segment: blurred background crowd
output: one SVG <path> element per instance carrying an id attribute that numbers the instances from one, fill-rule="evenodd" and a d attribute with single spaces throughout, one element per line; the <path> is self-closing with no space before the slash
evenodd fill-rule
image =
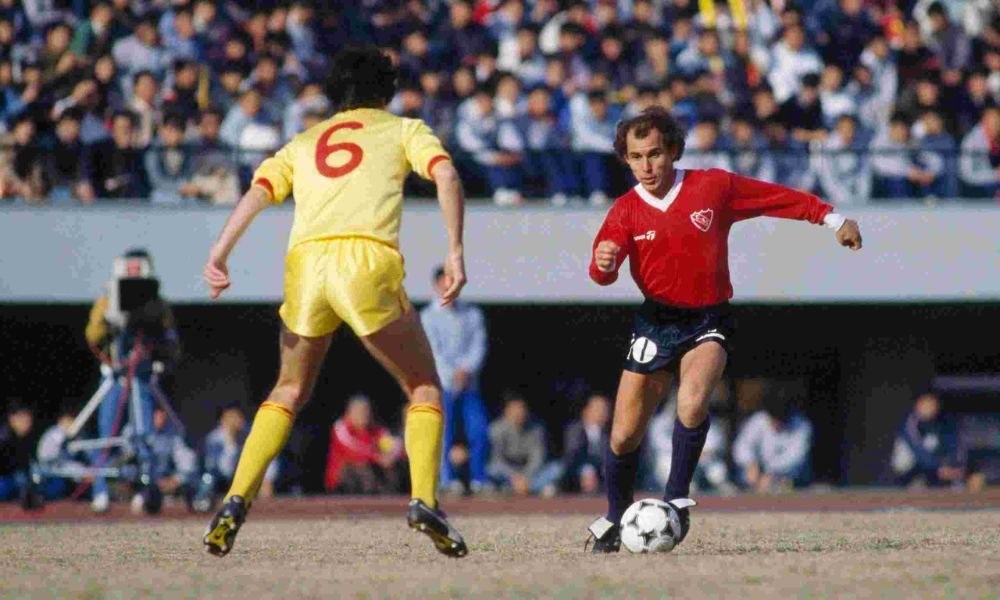
<path id="1" fill-rule="evenodd" d="M 386 50 L 400 67 L 399 91 L 389 107 L 395 113 L 425 119 L 453 152 L 470 193 L 508 206 L 539 197 L 558 205 L 583 201 L 602 206 L 632 183 L 611 150 L 616 121 L 657 103 L 669 109 L 690 129 L 682 168 L 719 167 L 813 191 L 838 204 L 910 199 L 993 198 L 1000 186 L 1000 6 L 991 0 L 540 0 L 350 0 L 345 2 L 192 0 L 0 0 L 0 197 L 31 203 L 88 204 L 115 199 L 167 204 L 236 202 L 254 167 L 282 143 L 332 114 L 322 86 L 329 56 L 349 42 L 373 42 Z M 418 197 L 431 191 L 412 181 L 410 194 Z"/>

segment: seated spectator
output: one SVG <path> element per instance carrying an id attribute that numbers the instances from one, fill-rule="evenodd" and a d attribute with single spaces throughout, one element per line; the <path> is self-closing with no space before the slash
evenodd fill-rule
<path id="1" fill-rule="evenodd" d="M 97 104 L 93 113 L 100 115 L 107 115 L 125 107 L 125 101 L 113 58 L 106 54 L 96 60 L 94 68 L 94 78 L 97 85 Z M 107 131 L 104 136 L 107 137 Z"/>
<path id="2" fill-rule="evenodd" d="M 898 112 L 891 119 L 888 127 L 871 142 L 871 161 L 873 176 L 873 194 L 876 198 L 899 199 L 910 199 L 924 194 L 919 193 L 934 181 L 935 174 L 920 167 L 915 161 L 910 139 L 910 123 Z"/>
<path id="3" fill-rule="evenodd" d="M 684 155 L 678 164 L 678 168 L 689 169 L 703 169 L 718 168 L 733 172 L 733 166 L 728 151 L 724 148 L 719 135 L 719 123 L 713 120 L 702 120 L 696 124 L 689 135 L 685 145 Z"/>
<path id="4" fill-rule="evenodd" d="M 186 119 L 181 114 L 171 114 L 166 117 L 160 127 L 156 143 L 145 152 L 145 167 L 151 187 L 150 201 L 160 204 L 180 204 L 184 196 L 194 196 L 193 190 L 187 187 L 195 171 L 195 158 L 188 147 L 183 144 L 186 125 Z"/>
<path id="5" fill-rule="evenodd" d="M 967 76 L 964 90 L 959 95 L 956 111 L 957 131 L 959 135 L 964 135 L 978 123 L 985 108 L 996 103 L 996 99 L 989 89 L 988 84 L 989 71 L 982 69 L 978 69 Z"/>
<path id="6" fill-rule="evenodd" d="M 184 116 L 185 128 L 188 122 L 193 120 L 197 117 L 199 110 L 198 88 L 199 84 L 199 65 L 191 60 L 181 59 L 174 62 L 171 87 L 163 95 L 163 110 Z"/>
<path id="7" fill-rule="evenodd" d="M 45 155 L 36 138 L 36 126 L 34 120 L 25 114 L 16 120 L 11 133 L 3 135 L 0 139 L 2 146 L 0 153 L 0 198 L 20 198 L 30 203 L 42 202 L 47 194 L 43 168 Z"/>
<path id="8" fill-rule="evenodd" d="M 108 137 L 102 114 L 99 110 L 101 100 L 99 87 L 96 79 L 84 78 L 75 85 L 70 95 L 56 102 L 52 110 L 52 119 L 57 121 L 63 112 L 70 108 L 76 107 L 81 115 L 80 136 L 81 142 L 86 145 L 100 141 Z"/>
<path id="9" fill-rule="evenodd" d="M 205 57 L 205 39 L 198 31 L 198 24 L 194 18 L 193 10 L 187 6 L 164 14 L 161 19 L 159 29 L 165 46 L 173 57 L 194 61 L 202 61 Z M 172 13 L 173 18 L 169 20 L 165 17 Z"/>
<path id="10" fill-rule="evenodd" d="M 126 78 L 131 78 L 143 71 L 149 72 L 157 78 L 162 78 L 169 65 L 170 55 L 160 42 L 155 16 L 147 16 L 135 24 L 133 33 L 115 42 L 112 48 L 112 52 L 115 62 Z"/>
<path id="11" fill-rule="evenodd" d="M 705 28 L 698 34 L 697 45 L 689 46 L 677 57 L 676 66 L 683 74 L 692 75 L 702 72 L 711 72 L 721 75 L 731 62 L 731 58 L 723 53 L 718 32 L 713 28 Z"/>
<path id="12" fill-rule="evenodd" d="M 56 125 L 56 142 L 54 147 L 46 153 L 44 163 L 46 185 L 49 190 L 49 202 L 62 204 L 74 199 L 86 204 L 92 203 L 101 188 L 93 185 L 88 179 L 90 174 L 88 170 L 89 164 L 85 156 L 84 147 L 80 139 L 80 129 L 81 115 L 78 109 L 70 109 L 63 112 Z"/>
<path id="13" fill-rule="evenodd" d="M 970 40 L 961 27 L 951 22 L 948 12 L 943 3 L 936 1 L 931 4 L 927 11 L 927 18 L 930 31 L 926 36 L 928 49 L 935 55 L 942 70 L 942 80 L 946 85 L 954 86 L 960 83 L 962 70 L 966 69 L 972 57 Z"/>
<path id="14" fill-rule="evenodd" d="M 966 198 L 994 199 L 1000 187 L 1000 124 L 1000 107 L 992 106 L 985 109 L 978 125 L 971 130 L 962 140 L 959 163 L 960 195 Z"/>
<path id="15" fill-rule="evenodd" d="M 327 113 L 332 109 L 329 100 L 325 95 L 320 84 L 315 82 L 307 82 L 302 87 L 295 101 L 288 104 L 283 113 L 283 141 L 287 143 L 295 135 L 306 129 L 303 122 L 304 116 L 307 112 L 322 113 Z"/>
<path id="16" fill-rule="evenodd" d="M 222 66 L 217 73 L 216 83 L 213 83 L 211 94 L 211 103 L 216 106 L 232 106 L 238 103 L 243 87 L 243 83 L 247 75 L 247 70 L 239 64 L 233 63 L 229 63 Z"/>
<path id="17" fill-rule="evenodd" d="M 190 181 L 179 189 L 183 195 L 216 204 L 235 204 L 240 196 L 240 186 L 236 166 L 232 159 L 232 150 L 221 142 L 220 133 L 223 115 L 218 109 L 210 108 L 202 112 L 198 121 L 198 131 L 194 139 L 194 171 Z"/>
<path id="18" fill-rule="evenodd" d="M 664 83 L 670 73 L 669 60 L 670 46 L 665 38 L 658 36 L 652 36 L 645 39 L 642 46 L 643 54 L 634 71 L 635 84 L 641 86 L 658 87 Z"/>
<path id="19" fill-rule="evenodd" d="M 768 70 L 768 82 L 773 90 L 776 101 L 780 104 L 792 99 L 799 90 L 802 79 L 805 75 L 822 72 L 823 64 L 819 56 L 811 49 L 806 46 L 806 40 L 804 31 L 801 25 L 794 25 L 785 28 L 781 42 L 774 46 Z"/>
<path id="20" fill-rule="evenodd" d="M 728 446 L 728 422 L 713 415 L 702 452 L 692 482 L 692 490 L 704 490 L 716 492 L 731 492 L 734 488 L 729 479 L 728 468 L 726 461 Z M 649 447 L 652 457 L 653 478 L 655 482 L 655 487 L 661 489 L 665 487 L 668 479 L 672 462 L 672 441 L 676 418 L 676 389 L 671 401 L 666 403 L 661 410 L 650 422 L 648 432 Z M 716 404 L 722 388 L 721 384 L 709 402 Z"/>
<path id="21" fill-rule="evenodd" d="M 573 160 L 566 151 L 568 147 L 568 135 L 565 129 L 551 108 L 551 94 L 546 87 L 537 87 L 528 94 L 526 115 L 519 122 L 527 149 L 525 166 L 529 177 L 544 181 L 544 192 L 555 206 L 565 206 L 576 188 Z"/>
<path id="22" fill-rule="evenodd" d="M 870 162 L 867 157 L 866 144 L 859 138 L 856 119 L 850 115 L 843 115 L 838 119 L 836 127 L 828 138 L 813 147 L 812 156 L 812 165 L 821 186 L 824 198 L 836 205 L 844 205 L 864 203 L 870 199 L 872 182 Z"/>
<path id="23" fill-rule="evenodd" d="M 243 84 L 246 88 L 253 87 L 260 93 L 262 109 L 270 119 L 275 120 L 282 114 L 284 109 L 295 100 L 295 94 L 287 79 L 281 72 L 278 60 L 273 54 L 263 54 L 257 58 L 249 77 Z"/>
<path id="24" fill-rule="evenodd" d="M 236 149 L 241 188 L 247 188 L 253 171 L 268 154 L 273 152 L 280 146 L 281 134 L 276 122 L 269 113 L 263 110 L 261 93 L 254 88 L 250 88 L 242 93 L 239 103 L 231 108 L 224 119 L 220 133 L 222 141 Z"/>
<path id="25" fill-rule="evenodd" d="M 398 471 L 394 468 L 403 451 L 402 441 L 391 435 L 387 429 L 374 423 L 368 398 L 358 395 L 349 399 L 344 415 L 333 424 L 330 436 L 330 444 L 325 474 L 325 488 L 328 492 L 350 494 L 379 494 L 399 491 Z"/>
<path id="26" fill-rule="evenodd" d="M 428 72 L 421 74 L 420 85 L 423 96 L 422 118 L 441 140 L 451 141 L 454 136 L 456 102 L 452 99 L 444 88 L 447 78 L 445 74 L 438 72 Z"/>
<path id="27" fill-rule="evenodd" d="M 490 425 L 489 433 L 491 454 L 488 470 L 489 476 L 500 489 L 512 491 L 516 495 L 540 494 L 555 495 L 555 482 L 559 479 L 558 464 L 554 469 L 545 467 L 546 445 L 544 428 L 538 423 L 531 421 L 526 401 L 520 394 L 508 392 L 505 396 L 502 416 Z"/>
<path id="28" fill-rule="evenodd" d="M 571 146 L 579 161 L 578 165 L 585 186 L 584 192 L 592 206 L 605 206 L 609 201 L 606 191 L 609 186 L 609 163 L 614 160 L 614 143 L 617 119 L 610 112 L 606 91 L 596 89 L 587 93 L 574 96 L 570 103 L 570 126 Z"/>
<path id="29" fill-rule="evenodd" d="M 159 84 L 156 78 L 149 72 L 143 71 L 136 74 L 133 81 L 133 95 L 126 105 L 136 118 L 135 142 L 138 147 L 148 147 L 153 141 L 154 133 L 161 120 L 162 114 L 160 110 L 159 93 Z"/>
<path id="30" fill-rule="evenodd" d="M 735 173 L 761 180 L 774 182 L 776 177 L 775 166 L 775 157 L 768 152 L 764 140 L 759 136 L 751 117 L 739 113 L 731 119 L 732 153 L 732 166 Z"/>
<path id="31" fill-rule="evenodd" d="M 810 458 L 812 443 L 812 425 L 806 416 L 794 408 L 786 390 L 778 389 L 764 400 L 764 408 L 751 416 L 742 426 L 733 444 L 733 461 L 739 469 L 738 476 L 741 483 L 749 489 L 763 493 L 808 485 L 811 478 Z"/>
<path id="32" fill-rule="evenodd" d="M 516 38 L 513 43 L 501 43 L 498 59 L 498 68 L 515 73 L 522 83 L 529 88 L 544 83 L 545 79 L 546 64 L 544 56 L 538 47 L 538 28 L 531 24 L 521 24 L 516 33 Z"/>
<path id="33" fill-rule="evenodd" d="M 57 421 L 43 433 L 38 443 L 36 456 L 40 467 L 44 469 L 65 469 L 69 470 L 87 468 L 88 459 L 84 453 L 73 456 L 68 456 L 63 448 L 76 417 L 75 411 L 67 407 L 63 407 L 57 417 Z M 47 477 L 43 479 L 42 492 L 46 500 L 57 500 L 65 497 L 71 492 L 71 486 L 76 480 L 63 477 Z"/>
<path id="34" fill-rule="evenodd" d="M 957 433 L 954 421 L 942 415 L 939 397 L 931 391 L 918 396 L 911 411 L 906 417 L 897 434 L 891 458 L 892 469 L 899 485 L 906 486 L 922 478 L 927 486 L 943 486 L 961 482 L 965 471 L 959 466 Z"/>
<path id="35" fill-rule="evenodd" d="M 490 88 L 479 86 L 473 96 L 459 107 L 455 138 L 460 148 L 472 156 L 475 165 L 486 178 L 496 204 L 506 206 L 519 204 L 522 199 L 520 190 L 522 183 L 523 140 L 513 121 L 500 119 L 495 112 Z"/>
<path id="36" fill-rule="evenodd" d="M 921 115 L 916 129 L 920 131 L 916 144 L 918 151 L 915 161 L 922 169 L 935 175 L 932 183 L 924 188 L 924 193 L 939 198 L 951 198 L 957 196 L 957 146 L 953 137 L 946 131 L 943 117 L 937 111 L 927 111 Z"/>
<path id="37" fill-rule="evenodd" d="M 88 167 L 91 184 L 98 197 L 116 199 L 147 199 L 149 195 L 149 180 L 144 166 L 143 151 L 135 146 L 135 135 L 136 117 L 129 111 L 118 111 L 112 117 L 112 136 L 111 140 L 98 143 L 88 148 L 85 162 Z"/>
<path id="38" fill-rule="evenodd" d="M 843 72 L 838 65 L 826 65 L 823 70 L 820 81 L 820 102 L 823 118 L 823 126 L 832 129 L 840 116 L 846 114 L 856 114 L 857 108 L 854 99 L 844 88 Z"/>
<path id="39" fill-rule="evenodd" d="M 803 76 L 798 90 L 794 96 L 780 105 L 779 117 L 784 121 L 791 131 L 794 139 L 804 143 L 809 143 L 822 140 L 828 135 L 823 123 L 823 112 L 820 100 L 819 89 L 820 76 L 815 73 L 810 73 Z"/>
<path id="40" fill-rule="evenodd" d="M 153 410 L 153 427 L 149 440 L 153 461 L 153 472 L 160 491 L 166 496 L 177 496 L 186 500 L 195 490 L 199 473 L 197 472 L 198 461 L 196 453 L 187 445 L 182 434 L 176 430 L 164 408 L 158 407 Z M 132 508 L 134 512 L 142 512 L 144 495 L 138 494 L 133 497 Z"/>
<path id="41" fill-rule="evenodd" d="M 791 138 L 787 126 L 780 120 L 776 118 L 771 118 L 763 122 L 763 130 L 766 150 L 773 159 L 775 173 L 771 182 L 780 184 L 807 191 L 815 189 L 816 184 L 816 174 L 811 164 L 808 146 Z"/>
<path id="42" fill-rule="evenodd" d="M 92 4 L 88 19 L 78 22 L 74 31 L 69 47 L 70 51 L 80 58 L 86 58 L 104 55 L 111 51 L 116 32 L 112 25 L 112 19 L 114 15 L 111 5 L 103 0 Z"/>
<path id="43" fill-rule="evenodd" d="M 582 411 L 580 419 L 571 423 L 566 429 L 562 462 L 562 479 L 560 487 L 564 491 L 594 495 L 601 492 L 604 473 L 604 456 L 608 443 L 611 402 L 603 394 L 593 394 L 588 399 Z"/>
<path id="44" fill-rule="evenodd" d="M 22 496 L 28 492 L 29 488 L 31 466 L 35 445 L 35 438 L 32 434 L 33 422 L 33 411 L 18 401 L 12 401 L 7 408 L 5 421 L 0 427 L 0 501 L 22 500 Z"/>
<path id="45" fill-rule="evenodd" d="M 202 446 L 200 458 L 203 471 L 199 496 L 209 496 L 225 492 L 230 486 L 244 443 L 249 432 L 249 428 L 243 412 L 237 405 L 232 404 L 223 407 L 220 411 L 218 419 L 218 426 L 207 435 Z M 278 458 L 275 458 L 267 468 L 257 497 L 258 501 L 263 498 L 271 498 L 274 494 L 274 483 L 279 473 Z"/>
<path id="46" fill-rule="evenodd" d="M 615 27 L 604 31 L 600 41 L 600 55 L 595 64 L 595 70 L 607 74 L 612 90 L 621 90 L 632 85 L 634 81 L 634 72 L 627 55 L 625 53 L 625 44 L 620 31 Z"/>

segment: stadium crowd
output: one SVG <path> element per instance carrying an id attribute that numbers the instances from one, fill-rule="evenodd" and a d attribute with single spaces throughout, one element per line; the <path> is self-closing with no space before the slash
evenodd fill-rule
<path id="1" fill-rule="evenodd" d="M 374 42 L 389 52 L 400 68 L 399 91 L 389 107 L 398 114 L 423 118 L 450 147 L 471 192 L 504 205 L 519 204 L 524 197 L 546 197 L 559 206 L 579 197 L 600 206 L 629 182 L 612 153 L 615 122 L 656 103 L 668 108 L 690 129 L 682 168 L 716 167 L 817 192 L 836 204 L 862 203 L 871 199 L 994 198 L 1000 186 L 1000 10 L 992 0 L 700 0 L 376 0 L 317 3 L 307 0 L 240 2 L 229 0 L 0 0 L 0 197 L 36 203 L 85 204 L 121 199 L 167 204 L 222 204 L 235 202 L 261 159 L 296 134 L 331 114 L 323 84 L 328 57 L 348 42 Z M 412 194 L 427 192 L 413 182 Z"/>

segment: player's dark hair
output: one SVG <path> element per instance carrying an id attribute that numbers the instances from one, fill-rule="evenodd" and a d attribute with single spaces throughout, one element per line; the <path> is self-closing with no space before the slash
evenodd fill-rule
<path id="1" fill-rule="evenodd" d="M 334 57 L 326 86 L 327 95 L 337 112 L 355 108 L 383 108 L 392 98 L 396 90 L 397 70 L 389 57 L 376 47 L 370 46 L 346 48 L 342 50 Z"/>
<path id="2" fill-rule="evenodd" d="M 620 159 L 624 161 L 627 155 L 627 135 L 633 131 L 636 138 L 645 138 L 654 128 L 660 132 L 667 150 L 673 148 L 677 149 L 673 160 L 679 160 L 683 154 L 685 143 L 685 131 L 678 122 L 665 108 L 658 106 L 653 106 L 646 109 L 637 116 L 619 122 L 617 126 L 614 147 L 616 153 Z"/>

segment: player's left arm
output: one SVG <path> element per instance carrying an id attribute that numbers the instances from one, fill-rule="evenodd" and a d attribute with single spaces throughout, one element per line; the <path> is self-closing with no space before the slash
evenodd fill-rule
<path id="1" fill-rule="evenodd" d="M 291 143 L 267 159 L 259 166 L 253 177 L 253 183 L 238 203 L 227 221 L 218 240 L 211 249 L 209 259 L 204 268 L 203 277 L 210 288 L 210 297 L 214 300 L 231 284 L 228 272 L 227 259 L 240 238 L 259 213 L 269 205 L 283 202 L 291 194 L 293 167 Z"/>
<path id="2" fill-rule="evenodd" d="M 733 222 L 763 216 L 800 220 L 825 225 L 836 231 L 836 239 L 839 244 L 855 250 L 862 249 L 862 237 L 857 222 L 832 211 L 833 207 L 812 194 L 777 184 L 762 181 L 734 174 L 727 174 L 730 179 L 728 206 Z"/>

